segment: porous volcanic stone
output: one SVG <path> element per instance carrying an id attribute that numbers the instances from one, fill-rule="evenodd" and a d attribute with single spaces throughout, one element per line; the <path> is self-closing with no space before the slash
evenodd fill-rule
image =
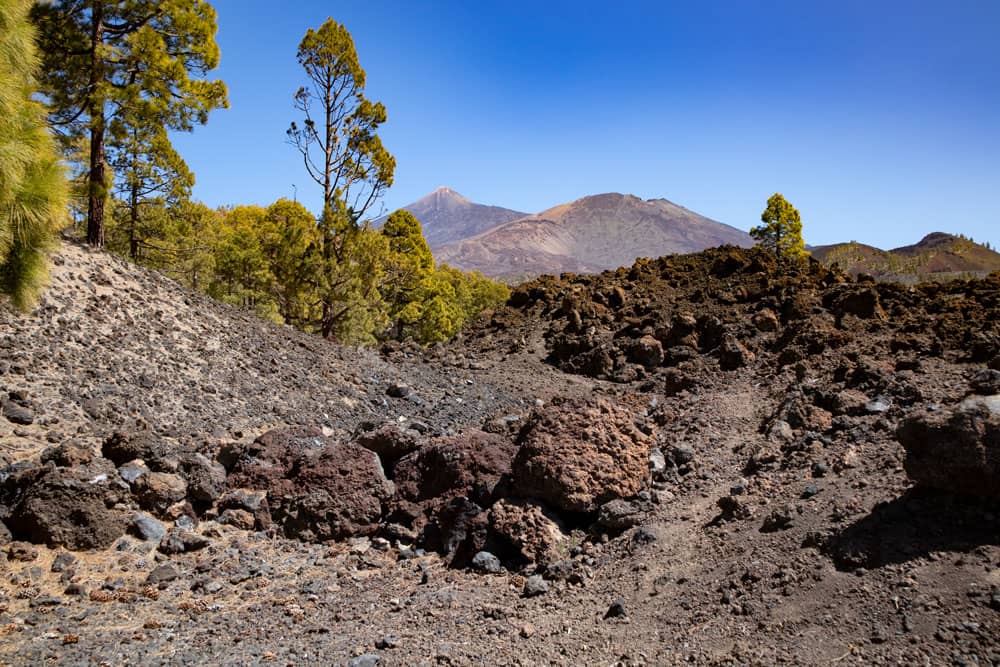
<path id="1" fill-rule="evenodd" d="M 413 502 L 419 502 L 448 495 L 461 494 L 484 506 L 491 504 L 497 485 L 503 476 L 510 471 L 512 461 L 517 450 L 517 446 L 501 436 L 480 431 L 471 431 L 455 436 L 443 437 L 430 440 L 425 446 L 401 459 L 395 468 L 395 481 L 399 496 Z"/>
<path id="2" fill-rule="evenodd" d="M 533 563 L 543 565 L 553 562 L 565 557 L 560 551 L 568 537 L 562 525 L 553 512 L 536 502 L 508 498 L 499 501 L 492 507 L 489 513 L 491 540 L 503 546 L 504 557 L 519 563 Z"/>
<path id="3" fill-rule="evenodd" d="M 377 530 L 384 504 L 391 496 L 392 486 L 386 479 L 375 454 L 355 443 L 345 443 L 326 437 L 317 429 L 306 427 L 289 427 L 268 431 L 236 453 L 234 466 L 228 479 L 230 488 L 258 489 L 266 491 L 272 519 L 283 527 L 286 535 L 308 541 L 321 541 L 373 534 Z"/>
<path id="4" fill-rule="evenodd" d="M 907 418 L 897 430 L 896 436 L 906 451 L 905 468 L 908 475 L 917 484 L 963 494 L 1000 497 L 1000 395 L 985 397 L 971 397 L 951 408 L 934 411 L 923 411 Z"/>
<path id="5" fill-rule="evenodd" d="M 121 482 L 113 465 L 105 459 L 98 459 L 88 465 L 72 468 L 56 467 L 52 464 L 22 470 L 8 478 L 3 485 L 5 499 L 10 500 L 11 514 L 4 520 L 16 538 L 76 550 L 103 548 L 109 546 L 126 531 L 127 515 L 114 506 L 127 498 L 127 486 Z"/>
<path id="6" fill-rule="evenodd" d="M 628 498 L 639 492 L 648 476 L 648 457 L 651 440 L 635 426 L 630 412 L 604 399 L 572 400 L 536 409 L 519 436 L 520 447 L 512 466 L 514 493 L 520 497 L 540 499 L 554 508 L 575 512 L 594 512 L 604 503 L 617 498 Z"/>

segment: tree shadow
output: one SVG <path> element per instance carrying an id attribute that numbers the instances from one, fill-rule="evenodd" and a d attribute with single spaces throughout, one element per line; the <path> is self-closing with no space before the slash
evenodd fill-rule
<path id="1" fill-rule="evenodd" d="M 923 557 L 933 552 L 968 552 L 982 545 L 1000 545 L 1000 500 L 962 496 L 942 491 L 915 488 L 907 491 L 897 499 L 879 504 L 870 513 L 826 540 L 822 550 L 832 558 L 838 569 L 874 568 L 890 564 L 899 564 Z"/>

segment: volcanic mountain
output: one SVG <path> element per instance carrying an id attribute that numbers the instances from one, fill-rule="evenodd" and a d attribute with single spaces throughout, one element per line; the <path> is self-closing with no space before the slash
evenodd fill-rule
<path id="1" fill-rule="evenodd" d="M 498 225 L 524 217 L 526 213 L 516 211 L 496 206 L 483 205 L 472 202 L 450 188 L 440 187 L 429 194 L 404 208 L 414 214 L 421 223 L 425 237 L 432 250 L 451 242 L 472 237 Z M 381 226 L 387 217 L 382 217 L 375 221 L 375 226 Z"/>
<path id="2" fill-rule="evenodd" d="M 476 236 L 453 242 L 436 249 L 435 255 L 439 261 L 467 270 L 478 270 L 490 276 L 511 279 L 543 274 L 558 274 L 563 272 L 592 273 L 632 264 L 636 258 L 693 252 L 720 245 L 750 246 L 753 242 L 747 233 L 705 217 L 664 199 L 643 200 L 633 195 L 610 193 L 587 197 L 496 226 Z"/>
<path id="3" fill-rule="evenodd" d="M 838 263 L 843 270 L 854 275 L 866 273 L 882 279 L 944 279 L 958 277 L 964 274 L 981 277 L 1000 268 L 1000 254 L 985 246 L 968 239 L 941 232 L 935 232 L 926 236 L 918 243 L 886 251 L 875 247 L 855 242 L 818 246 L 810 249 L 812 256 L 826 264 Z"/>

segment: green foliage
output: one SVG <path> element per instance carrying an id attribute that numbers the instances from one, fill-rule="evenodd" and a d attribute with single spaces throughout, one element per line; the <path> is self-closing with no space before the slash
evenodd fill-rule
<path id="1" fill-rule="evenodd" d="M 293 121 L 287 133 L 288 141 L 301 152 L 307 173 L 323 190 L 324 211 L 319 221 L 319 245 L 312 257 L 316 277 L 315 284 L 319 306 L 314 324 L 323 336 L 346 342 L 371 342 L 385 318 L 384 305 L 378 288 L 382 273 L 382 259 L 386 251 L 384 237 L 364 225 L 366 212 L 392 183 L 395 160 L 383 146 L 376 130 L 387 118 L 384 105 L 364 97 L 365 77 L 352 39 L 346 28 L 329 18 L 319 29 L 307 31 L 299 46 L 297 56 L 306 76 L 307 85 L 299 88 L 294 97 L 295 108 L 304 116 L 301 126 Z"/>
<path id="2" fill-rule="evenodd" d="M 277 311 L 283 322 L 305 329 L 316 318 L 314 291 L 316 283 L 313 275 L 318 269 L 320 238 L 315 218 L 302 204 L 283 198 L 272 204 L 267 210 L 261 230 L 261 242 L 269 263 L 273 281 L 272 295 Z"/>
<path id="3" fill-rule="evenodd" d="M 506 300 L 510 294 L 507 288 L 478 274 L 465 273 L 445 265 L 438 269 L 424 237 L 419 221 L 408 211 L 400 210 L 390 215 L 380 232 L 388 240 L 388 255 L 385 263 L 386 274 L 382 289 L 390 323 L 388 337 L 399 339 L 411 338 L 423 343 L 447 340 L 457 332 L 465 321 L 478 315 L 483 310 Z"/>
<path id="4" fill-rule="evenodd" d="M 104 245 L 104 207 L 110 188 L 107 170 L 109 152 L 114 166 L 117 152 L 135 155 L 130 143 L 139 132 L 141 145 L 163 152 L 165 162 L 176 163 L 176 155 L 169 146 L 166 130 L 189 131 L 196 124 L 204 124 L 211 109 L 228 106 L 225 84 L 203 78 L 219 62 L 219 50 L 215 41 L 216 13 L 205 0 L 131 0 L 124 2 L 105 0 L 55 0 L 35 4 L 31 14 L 38 28 L 42 55 L 42 90 L 51 104 L 50 123 L 61 130 L 69 154 L 84 158 L 77 150 L 84 137 L 89 147 L 82 170 L 86 172 L 88 207 L 88 242 L 98 246 Z"/>
<path id="5" fill-rule="evenodd" d="M 276 319 L 277 310 L 271 297 L 273 285 L 275 281 L 263 243 L 262 232 L 267 214 L 265 209 L 255 206 L 241 206 L 228 211 L 223 219 L 214 243 L 214 276 L 208 288 L 208 293 L 218 300 L 251 310 L 268 319 Z"/>
<path id="6" fill-rule="evenodd" d="M 45 109 L 32 98 L 36 88 L 34 73 L 37 63 L 33 28 L 28 19 L 30 2 L 26 0 L 3 0 L 0 4 L 0 288 L 11 297 L 16 307 L 24 311 L 33 304 L 45 280 L 47 267 L 47 250 L 53 243 L 58 226 L 65 220 L 67 188 L 63 171 L 58 162 L 53 142 L 45 125 Z"/>
<path id="7" fill-rule="evenodd" d="M 800 213 L 778 192 L 768 198 L 767 207 L 761 215 L 763 225 L 754 227 L 750 230 L 750 235 L 758 241 L 758 245 L 779 257 L 792 260 L 803 260 L 807 255 L 802 234 L 802 225 Z"/>

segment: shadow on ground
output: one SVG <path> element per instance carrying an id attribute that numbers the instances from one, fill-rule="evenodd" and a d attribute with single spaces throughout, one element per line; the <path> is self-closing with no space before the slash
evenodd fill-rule
<path id="1" fill-rule="evenodd" d="M 910 489 L 898 498 L 878 505 L 866 516 L 827 539 L 823 549 L 833 560 L 838 569 L 874 568 L 890 564 L 904 563 L 934 552 L 968 552 L 982 545 L 1000 545 L 1000 501 L 960 496 L 940 491 L 917 489 Z"/>

